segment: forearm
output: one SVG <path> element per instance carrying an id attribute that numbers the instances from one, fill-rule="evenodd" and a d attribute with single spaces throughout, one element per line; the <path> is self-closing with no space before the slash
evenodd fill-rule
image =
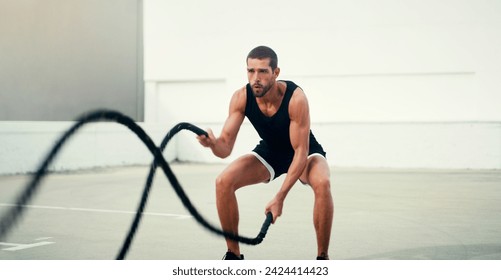
<path id="1" fill-rule="evenodd" d="M 210 147 L 214 155 L 220 158 L 224 158 L 228 157 L 231 153 L 232 149 L 232 145 L 231 145 L 222 139 L 221 138 L 217 138 L 213 146 Z"/>
<path id="2" fill-rule="evenodd" d="M 280 189 L 272 200 L 268 204 L 265 209 L 265 213 L 271 212 L 273 215 L 273 224 L 279 216 L 281 216 L 283 206 L 285 198 L 292 187 L 297 181 L 300 177 L 306 165 L 307 160 L 307 156 L 305 152 L 300 152 L 296 149 L 295 155 L 292 162 L 290 166 L 286 177 Z"/>
<path id="3" fill-rule="evenodd" d="M 286 196 L 293 186 L 297 181 L 301 175 L 303 171 L 306 166 L 307 160 L 307 155 L 306 151 L 301 150 L 297 150 L 294 156 L 291 164 L 288 170 L 287 174 L 283 183 L 277 194 L 277 199 L 285 200 Z"/>

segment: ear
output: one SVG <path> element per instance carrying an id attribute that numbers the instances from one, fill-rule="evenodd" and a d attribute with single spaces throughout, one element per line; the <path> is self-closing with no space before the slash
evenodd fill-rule
<path id="1" fill-rule="evenodd" d="M 274 75 L 276 79 L 279 75 L 280 73 L 280 68 L 278 67 L 274 70 Z"/>

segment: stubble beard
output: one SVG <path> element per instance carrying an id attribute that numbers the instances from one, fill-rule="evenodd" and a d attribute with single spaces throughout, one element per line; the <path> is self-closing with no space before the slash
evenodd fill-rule
<path id="1" fill-rule="evenodd" d="M 268 93 L 272 86 L 272 85 L 265 86 L 261 85 L 258 85 L 261 87 L 257 88 L 262 92 L 258 93 L 254 88 L 254 86 L 251 88 L 253 92 L 254 97 L 259 98 L 263 97 Z"/>

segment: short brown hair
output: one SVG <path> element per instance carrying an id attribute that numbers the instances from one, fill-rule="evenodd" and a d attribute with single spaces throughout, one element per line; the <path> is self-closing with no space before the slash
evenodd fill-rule
<path id="1" fill-rule="evenodd" d="M 270 48 L 266 46 L 258 46 L 250 51 L 246 59 L 246 62 L 249 58 L 256 59 L 262 59 L 269 58 L 270 60 L 269 65 L 272 69 L 274 71 L 278 66 L 278 58 L 276 53 Z"/>

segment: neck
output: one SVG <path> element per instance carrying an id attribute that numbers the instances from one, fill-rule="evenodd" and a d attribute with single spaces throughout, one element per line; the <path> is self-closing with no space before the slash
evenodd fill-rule
<path id="1" fill-rule="evenodd" d="M 267 103 L 274 103 L 278 100 L 281 100 L 282 96 L 283 96 L 284 92 L 281 85 L 278 81 L 275 81 L 275 82 L 269 90 L 265 95 L 261 97 L 257 97 L 258 102 Z"/>

